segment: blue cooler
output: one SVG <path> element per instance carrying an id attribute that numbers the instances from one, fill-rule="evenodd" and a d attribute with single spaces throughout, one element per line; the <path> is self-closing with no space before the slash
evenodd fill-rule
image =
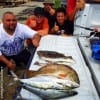
<path id="1" fill-rule="evenodd" d="M 95 60 L 96 59 L 100 60 L 100 39 L 93 39 L 92 41 L 91 39 L 91 44 L 92 56 Z"/>

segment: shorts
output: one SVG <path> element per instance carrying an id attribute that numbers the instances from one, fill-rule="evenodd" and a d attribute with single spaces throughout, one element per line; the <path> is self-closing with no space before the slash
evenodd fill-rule
<path id="1" fill-rule="evenodd" d="M 13 61 L 17 64 L 15 65 L 20 65 L 18 64 L 23 63 L 27 66 L 27 64 L 30 58 L 31 54 L 27 49 L 25 49 L 22 51 L 17 55 L 9 56 L 4 55 L 7 59 L 12 60 L 10 59 L 15 60 Z M 0 67 L 3 66 L 1 67 L 6 67 L 6 65 L 4 63 L 0 62 Z"/>

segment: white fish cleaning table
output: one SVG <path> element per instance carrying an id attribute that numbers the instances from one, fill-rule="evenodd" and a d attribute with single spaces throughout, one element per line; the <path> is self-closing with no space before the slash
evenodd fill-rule
<path id="1" fill-rule="evenodd" d="M 66 56 L 72 56 L 75 61 L 75 63 L 70 65 L 78 74 L 80 81 L 80 87 L 75 89 L 78 93 L 76 96 L 69 97 L 60 99 L 58 100 L 100 100 L 100 98 L 98 96 L 95 86 L 94 86 L 90 72 L 82 56 L 80 49 L 78 45 L 77 39 L 74 37 L 66 37 L 50 35 L 48 35 L 43 37 L 42 36 L 39 47 L 37 49 L 30 65 L 29 71 L 30 70 L 38 70 L 40 67 L 37 66 L 33 64 L 35 63 L 33 62 L 40 61 L 39 56 L 38 58 L 37 51 L 40 50 L 45 50 L 54 51 L 62 53 Z M 28 91 L 22 88 L 20 93 L 23 98 L 28 98 L 28 100 L 43 100 L 34 94 Z"/>

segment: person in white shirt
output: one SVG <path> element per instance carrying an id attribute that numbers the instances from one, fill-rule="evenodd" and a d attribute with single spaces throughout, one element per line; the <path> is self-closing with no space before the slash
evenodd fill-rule
<path id="1" fill-rule="evenodd" d="M 23 24 L 18 23 L 17 20 L 17 19 L 14 13 L 7 11 L 9 12 L 5 12 L 3 15 L 2 19 L 2 23 L 0 25 L 0 66 L 7 67 L 9 68 L 7 69 L 14 69 L 18 63 L 22 62 L 23 63 L 26 65 L 27 65 L 27 63 L 30 57 L 30 52 L 25 49 L 24 42 L 25 39 L 29 38 L 33 40 L 35 36 L 37 33 L 37 32 L 31 29 L 27 26 Z M 34 41 L 36 40 L 32 41 L 33 45 L 39 45 Z"/>

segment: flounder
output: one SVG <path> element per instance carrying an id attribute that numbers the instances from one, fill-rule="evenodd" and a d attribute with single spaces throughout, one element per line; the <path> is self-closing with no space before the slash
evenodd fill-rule
<path id="1" fill-rule="evenodd" d="M 65 56 L 64 54 L 54 51 L 50 51 L 42 50 L 44 51 L 41 50 L 39 51 L 37 51 L 38 56 L 43 60 L 44 60 L 48 62 L 58 62 L 56 63 L 61 62 L 65 62 L 74 63 L 76 61 L 71 57 L 73 56 Z"/>

